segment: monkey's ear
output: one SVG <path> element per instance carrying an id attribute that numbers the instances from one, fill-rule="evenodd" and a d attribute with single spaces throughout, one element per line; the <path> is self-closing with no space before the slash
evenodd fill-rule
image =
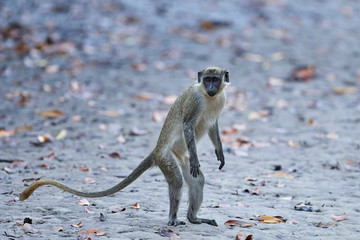
<path id="1" fill-rule="evenodd" d="M 198 83 L 201 83 L 202 71 L 200 72 L 198 72 Z"/>
<path id="2" fill-rule="evenodd" d="M 228 83 L 229 81 L 229 73 L 227 69 L 225 69 L 224 72 L 224 81 Z"/>

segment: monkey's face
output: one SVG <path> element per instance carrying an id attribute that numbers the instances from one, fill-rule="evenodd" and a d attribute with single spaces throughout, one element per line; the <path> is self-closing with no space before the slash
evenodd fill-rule
<path id="1" fill-rule="evenodd" d="M 215 96 L 218 91 L 219 91 L 222 81 L 223 80 L 219 77 L 217 76 L 213 76 L 209 75 L 211 76 L 205 76 L 203 79 L 203 84 L 206 91 L 207 95 L 211 97 Z"/>

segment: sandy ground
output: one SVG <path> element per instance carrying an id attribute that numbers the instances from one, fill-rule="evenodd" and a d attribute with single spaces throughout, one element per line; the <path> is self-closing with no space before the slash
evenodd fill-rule
<path id="1" fill-rule="evenodd" d="M 183 1 L 179 4 L 162 1 L 64 1 L 18 0 L 0 2 L 0 134 L 0 160 L 23 160 L 23 163 L 0 162 L 0 239 L 85 239 L 77 233 L 94 227 L 108 234 L 95 239 L 167 239 L 157 233 L 160 228 L 173 230 L 182 239 L 234 239 L 237 233 L 242 232 L 257 239 L 358 239 L 360 235 L 359 133 L 360 111 L 359 84 L 360 78 L 359 1 L 297 1 L 275 0 L 241 1 Z M 80 198 L 51 187 L 42 187 L 24 202 L 18 201 L 19 193 L 36 178 L 52 178 L 77 189 L 102 190 L 122 180 L 154 147 L 162 125 L 162 116 L 170 108 L 168 96 L 177 95 L 195 79 L 197 70 L 213 65 L 229 68 L 232 84 L 228 89 L 228 105 L 220 119 L 226 162 L 222 171 L 218 170 L 218 163 L 209 140 L 205 139 L 199 144 L 198 153 L 206 180 L 203 204 L 198 216 L 216 219 L 219 227 L 189 224 L 167 228 L 168 208 L 167 184 L 158 168 L 151 169 L 130 186 L 113 196 L 90 200 L 89 212 L 76 203 Z M 302 65 L 313 65 L 316 75 L 308 81 L 288 81 L 291 71 Z M 65 138 L 39 145 L 38 135 L 56 137 L 60 130 L 67 130 Z M 26 216 L 32 219 L 32 227 L 38 230 L 36 234 L 26 233 L 20 224 Z M 247 228 L 223 225 L 230 218 L 256 224 Z M 178 219 L 186 220 L 187 192 L 184 188 Z M 270 224 L 257 221 L 263 216 L 281 216 L 285 222 Z M 58 109 L 64 115 L 51 119 L 42 117 L 40 113 L 51 109 Z M 293 206 L 305 202 L 313 211 L 296 211 Z M 345 212 L 347 219 L 336 223 L 330 216 L 341 216 Z M 94 184 L 84 184 L 85 178 L 93 178 Z M 141 209 L 130 209 L 137 201 Z M 80 223 L 84 225 L 80 229 L 70 225 Z M 319 227 L 319 223 L 328 224 L 329 228 Z M 123 207 L 125 211 L 112 213 Z M 105 218 L 100 222 L 100 212 Z"/>

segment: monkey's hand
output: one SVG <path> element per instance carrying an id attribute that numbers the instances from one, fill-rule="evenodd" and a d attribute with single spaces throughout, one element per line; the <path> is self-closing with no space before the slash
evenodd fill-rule
<path id="1" fill-rule="evenodd" d="M 200 173 L 200 165 L 198 161 L 199 160 L 192 160 L 194 161 L 190 161 L 190 173 L 195 179 Z"/>
<path id="2" fill-rule="evenodd" d="M 220 164 L 219 169 L 221 170 L 225 164 L 225 161 L 222 149 L 220 149 L 219 153 L 216 149 L 215 151 L 218 161 L 220 161 Z"/>

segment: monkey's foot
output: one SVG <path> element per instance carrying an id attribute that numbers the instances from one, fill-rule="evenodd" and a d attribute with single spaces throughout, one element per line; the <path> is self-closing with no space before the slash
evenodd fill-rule
<path id="1" fill-rule="evenodd" d="M 186 223 L 183 221 L 181 221 L 176 219 L 174 220 L 169 220 L 168 225 L 171 226 L 185 225 Z"/>
<path id="2" fill-rule="evenodd" d="M 204 223 L 215 226 L 219 226 L 218 225 L 215 220 L 211 219 L 195 218 L 188 218 L 189 221 L 194 224 L 199 224 Z"/>

